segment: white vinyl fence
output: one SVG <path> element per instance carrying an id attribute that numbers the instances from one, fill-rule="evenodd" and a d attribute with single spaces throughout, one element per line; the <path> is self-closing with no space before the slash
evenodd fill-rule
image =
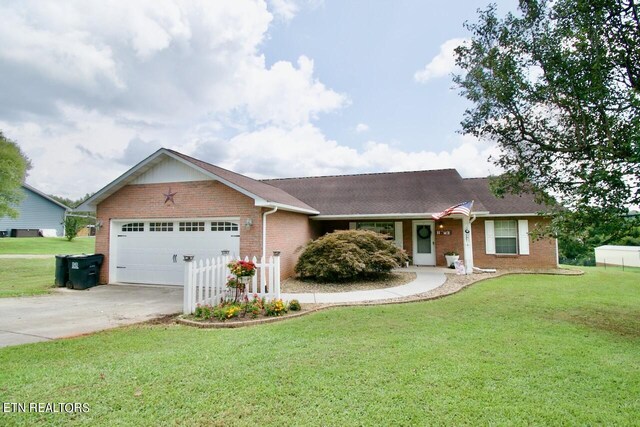
<path id="1" fill-rule="evenodd" d="M 238 257 L 234 258 L 226 255 L 218 257 L 195 261 L 190 256 L 185 256 L 185 272 L 183 314 L 190 314 L 194 312 L 197 305 L 216 305 L 223 299 L 233 296 L 235 289 L 229 289 L 226 285 L 228 278 L 231 274 L 227 266 L 233 259 L 241 259 Z M 255 256 L 251 260 L 257 267 L 256 273 L 246 287 L 246 292 L 250 299 L 255 293 L 259 297 L 280 298 L 280 259 L 279 252 L 274 252 L 274 256 L 269 256 L 268 259 L 261 258 L 259 263 Z M 249 261 L 249 257 L 245 257 L 243 261 Z"/>

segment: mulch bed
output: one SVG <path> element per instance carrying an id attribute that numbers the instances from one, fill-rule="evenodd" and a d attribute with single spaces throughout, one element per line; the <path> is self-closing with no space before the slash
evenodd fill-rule
<path id="1" fill-rule="evenodd" d="M 344 292 L 390 288 L 403 285 L 415 280 L 416 274 L 412 272 L 394 272 L 387 275 L 381 276 L 379 279 L 371 281 L 360 281 L 344 283 L 322 283 L 311 281 L 305 281 L 295 278 L 288 278 L 281 283 L 281 292 L 286 293 L 321 293 Z"/>
<path id="2" fill-rule="evenodd" d="M 276 322 L 282 320 L 299 317 L 316 311 L 320 308 L 318 304 L 303 304 L 301 310 L 297 311 L 290 311 L 280 316 L 268 316 L 260 315 L 254 319 L 248 316 L 244 317 L 236 317 L 222 321 L 215 318 L 204 320 L 196 319 L 192 316 L 181 316 L 176 319 L 177 323 L 200 328 L 236 328 Z"/>

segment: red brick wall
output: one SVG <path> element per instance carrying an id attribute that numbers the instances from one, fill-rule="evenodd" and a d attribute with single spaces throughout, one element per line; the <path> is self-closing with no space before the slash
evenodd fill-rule
<path id="1" fill-rule="evenodd" d="M 447 266 L 444 254 L 445 252 L 454 251 L 458 252 L 461 260 L 463 258 L 464 244 L 464 240 L 462 225 L 462 221 L 458 219 L 445 218 L 435 222 L 435 228 L 436 238 L 435 242 L 436 252 L 436 266 Z M 450 232 L 450 235 L 438 234 L 438 232 Z"/>
<path id="2" fill-rule="evenodd" d="M 96 252 L 105 254 L 105 262 L 101 270 L 100 283 L 108 283 L 110 219 L 176 218 L 207 217 L 240 217 L 240 255 L 260 256 L 262 239 L 261 224 L 262 220 L 261 209 L 254 206 L 254 200 L 218 182 L 211 181 L 194 182 L 130 185 L 124 187 L 100 203 L 97 208 L 97 218 L 103 225 L 96 235 Z M 174 196 L 175 204 L 165 203 L 164 195 L 170 186 Z M 244 225 L 246 219 L 253 220 L 253 226 L 247 229 Z"/>
<path id="3" fill-rule="evenodd" d="M 490 255 L 486 254 L 485 232 L 485 219 L 478 218 L 472 225 L 474 260 L 474 266 L 482 268 L 557 268 L 557 261 L 556 244 L 555 239 L 547 238 L 536 240 L 530 238 L 529 243 L 529 255 Z M 535 218 L 507 218 L 510 219 L 529 219 L 529 232 L 534 229 L 537 223 L 544 224 L 549 222 L 549 219 Z M 503 219 L 505 218 L 486 218 L 490 220 Z"/>
<path id="4" fill-rule="evenodd" d="M 273 251 L 281 251 L 281 278 L 286 278 L 294 275 L 294 268 L 298 258 L 307 243 L 313 239 L 314 235 L 308 215 L 279 210 L 273 214 L 267 215 L 267 257 L 271 255 Z"/>
<path id="5" fill-rule="evenodd" d="M 485 243 L 484 219 L 477 219 L 472 225 L 474 261 L 475 266 L 483 268 L 556 268 L 556 251 L 555 240 L 548 238 L 534 241 L 530 238 L 530 255 L 486 255 Z M 458 219 L 445 218 L 435 222 L 436 235 L 435 240 L 436 266 L 446 266 L 444 252 L 455 251 L 460 254 L 460 259 L 463 259 L 464 248 L 463 244 L 464 234 L 462 227 L 462 221 Z M 412 225 L 412 219 L 403 219 L 403 245 L 409 256 L 413 256 Z M 340 229 L 348 229 L 349 221 L 316 221 L 323 223 L 322 231 L 328 232 Z M 508 218 L 511 219 L 529 219 L 529 231 L 533 230 L 537 222 L 543 223 L 548 220 L 537 218 Z M 438 230 L 450 231 L 450 235 L 437 234 Z"/>

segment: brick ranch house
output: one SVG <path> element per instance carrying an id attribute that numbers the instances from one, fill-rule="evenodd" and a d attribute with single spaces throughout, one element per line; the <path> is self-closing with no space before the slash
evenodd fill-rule
<path id="1" fill-rule="evenodd" d="M 183 280 L 183 255 L 190 254 L 197 258 L 219 256 L 224 249 L 234 255 L 249 256 L 281 252 L 281 277 L 292 276 L 297 258 L 307 242 L 328 232 L 345 229 L 369 229 L 383 233 L 407 251 L 416 265 L 445 266 L 444 252 L 454 250 L 459 252 L 469 273 L 473 266 L 487 268 L 553 268 L 557 266 L 557 248 L 555 239 L 532 240 L 527 232 L 537 223 L 549 221 L 537 213 L 542 209 L 529 196 L 508 196 L 500 200 L 490 193 L 487 178 L 464 179 L 453 169 L 390 173 L 256 180 L 167 149 L 160 149 L 99 191 L 77 209 L 96 212 L 98 228 L 96 235 L 96 252 L 106 255 L 100 278 L 101 283 L 140 283 L 181 285 Z M 432 215 L 460 202 L 474 200 L 471 217 L 455 215 L 434 222 Z"/>

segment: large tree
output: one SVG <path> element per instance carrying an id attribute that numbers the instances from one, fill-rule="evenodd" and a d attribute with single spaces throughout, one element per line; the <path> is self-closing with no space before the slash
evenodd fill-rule
<path id="1" fill-rule="evenodd" d="M 24 194 L 21 189 L 21 185 L 24 181 L 27 171 L 30 167 L 29 159 L 24 155 L 16 143 L 6 138 L 0 130 L 0 217 L 9 216 L 15 218 L 19 212 L 15 209 L 24 196 Z"/>
<path id="2" fill-rule="evenodd" d="M 518 13 L 499 17 L 494 4 L 479 13 L 478 22 L 464 24 L 472 33 L 471 42 L 456 49 L 458 66 L 464 71 L 454 79 L 472 105 L 465 113 L 462 126 L 464 132 L 498 142 L 501 154 L 492 160 L 505 171 L 495 179 L 492 186 L 496 194 L 531 192 L 548 203 L 552 198 L 560 202 L 552 208 L 555 229 L 574 234 L 590 229 L 604 230 L 614 239 L 639 223 L 625 216 L 629 208 L 640 203 L 640 8 L 635 0 L 520 0 Z"/>

